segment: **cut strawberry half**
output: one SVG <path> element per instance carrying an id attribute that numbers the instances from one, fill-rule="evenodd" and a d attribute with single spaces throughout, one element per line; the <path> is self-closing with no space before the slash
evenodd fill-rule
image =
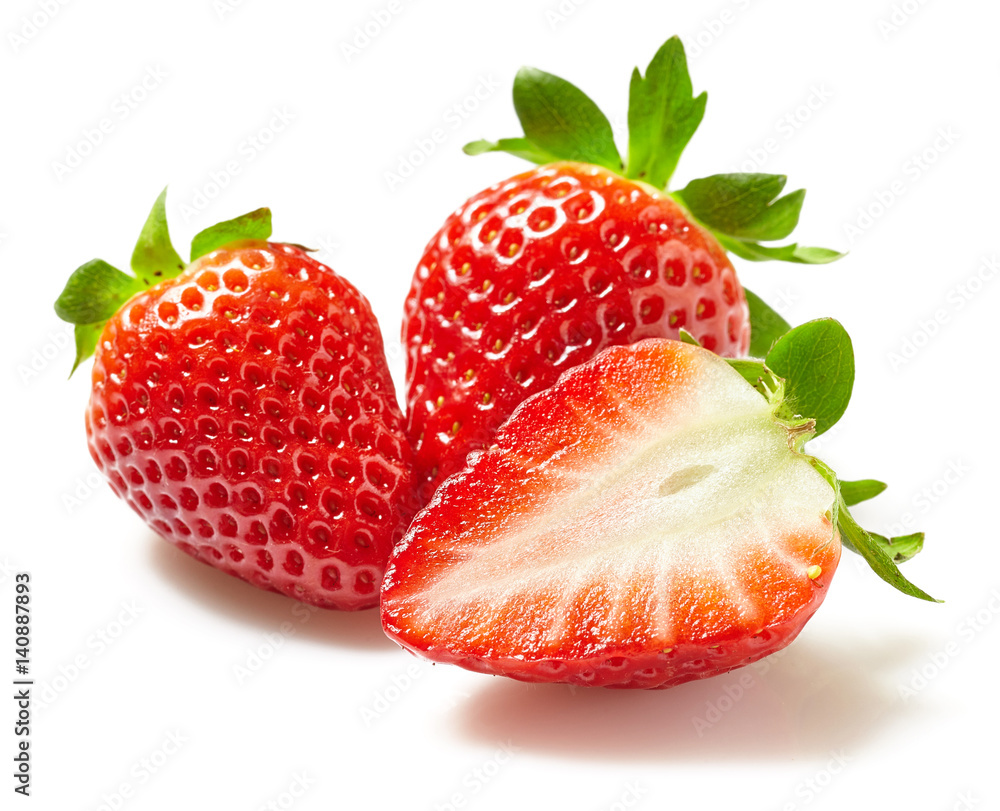
<path id="1" fill-rule="evenodd" d="M 842 533 L 851 544 L 857 534 L 829 468 L 801 451 L 816 422 L 794 415 L 783 399 L 782 383 L 759 364 L 764 380 L 757 390 L 729 363 L 699 346 L 653 338 L 631 346 L 611 348 L 564 375 L 555 386 L 524 401 L 498 433 L 492 448 L 470 458 L 469 467 L 446 481 L 394 551 L 382 589 L 382 618 L 387 633 L 402 645 L 433 660 L 530 681 L 556 681 L 616 687 L 667 687 L 745 665 L 790 643 L 821 603 L 840 557 Z"/>

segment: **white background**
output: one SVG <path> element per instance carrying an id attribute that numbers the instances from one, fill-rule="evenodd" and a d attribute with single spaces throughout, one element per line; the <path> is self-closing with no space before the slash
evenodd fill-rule
<path id="1" fill-rule="evenodd" d="M 13 572 L 30 570 L 33 584 L 33 797 L 2 806 L 51 809 L 286 808 L 746 808 L 999 808 L 996 751 L 1000 562 L 996 515 L 996 349 L 1000 285 L 990 267 L 997 259 L 998 6 L 986 0 L 627 2 L 476 3 L 403 0 L 367 44 L 357 32 L 389 3 L 177 0 L 166 2 L 8 0 L 0 14 L 3 129 L 0 156 L 0 265 L 3 269 L 3 504 L 0 675 L 13 679 Z M 856 394 L 846 418 L 817 449 L 845 478 L 878 476 L 892 487 L 858 516 L 876 531 L 926 530 L 927 548 L 905 571 L 945 604 L 925 604 L 895 593 L 846 553 L 827 602 L 796 643 L 766 664 L 663 692 L 633 693 L 527 685 L 419 663 L 383 638 L 376 613 L 315 613 L 217 573 L 161 542 L 96 478 L 82 431 L 88 371 L 66 380 L 73 354 L 51 306 L 71 270 L 97 255 L 123 267 L 150 206 L 164 184 L 177 247 L 205 226 L 265 204 L 274 210 L 275 238 L 322 248 L 321 256 L 367 293 L 383 326 L 397 382 L 403 369 L 396 336 L 409 277 L 428 238 L 468 195 L 525 167 L 510 156 L 465 157 L 459 147 L 468 140 L 517 134 L 508 88 L 518 66 L 529 63 L 570 78 L 594 97 L 621 130 L 630 71 L 675 32 L 687 41 L 695 89 L 711 91 L 707 114 L 676 181 L 740 168 L 788 174 L 790 187 L 810 189 L 798 235 L 804 243 L 851 250 L 848 259 L 822 268 L 735 263 L 744 281 L 795 322 L 832 314 L 850 329 L 858 355 Z M 2 709 L 2 792 L 11 797 L 14 704 Z M 428 157 L 409 157 L 437 127 L 444 132 Z M 111 122 L 98 145 L 86 143 L 103 118 Z M 235 160 L 221 194 L 210 184 Z M 412 168 L 399 185 L 386 176 Z"/>

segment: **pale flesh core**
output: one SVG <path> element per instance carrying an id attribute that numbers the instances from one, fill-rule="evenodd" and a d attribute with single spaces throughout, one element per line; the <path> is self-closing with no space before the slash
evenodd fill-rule
<path id="1" fill-rule="evenodd" d="M 427 515 L 417 520 L 398 552 L 405 559 L 408 547 L 433 543 L 432 562 L 423 579 L 411 581 L 399 570 L 387 577 L 400 586 L 391 608 L 405 642 L 406 628 L 433 628 L 454 655 L 468 650 L 494 657 L 584 658 L 626 646 L 633 651 L 664 650 L 683 643 L 719 643 L 756 633 L 791 619 L 816 587 L 817 571 L 835 569 L 841 545 L 828 519 L 834 497 L 833 488 L 789 442 L 789 430 L 775 421 L 770 404 L 719 357 L 677 342 L 655 341 L 611 351 L 595 362 L 601 374 L 574 382 L 568 374 L 557 397 L 545 392 L 523 403 L 491 449 L 461 475 L 470 498 L 456 502 L 446 521 L 431 514 L 458 485 L 440 491 Z M 489 486 L 495 478 L 518 482 L 508 489 Z"/>

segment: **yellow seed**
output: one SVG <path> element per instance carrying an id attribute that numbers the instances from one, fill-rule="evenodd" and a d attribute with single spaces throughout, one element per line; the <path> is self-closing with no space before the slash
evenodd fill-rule
<path id="1" fill-rule="evenodd" d="M 480 221 L 485 218 L 486 214 L 486 212 L 484 211 L 480 211 L 477 216 L 477 221 Z"/>
<path id="2" fill-rule="evenodd" d="M 491 281 L 487 279 L 488 280 L 484 280 L 482 287 L 483 290 L 486 291 L 490 289 L 492 285 Z"/>
<path id="3" fill-rule="evenodd" d="M 509 247 L 508 252 L 508 257 L 514 257 L 520 248 L 520 244 L 514 243 Z"/>
<path id="4" fill-rule="evenodd" d="M 514 210 L 514 214 L 520 214 L 524 212 L 525 210 L 525 205 L 521 205 Z"/>
<path id="5" fill-rule="evenodd" d="M 492 241 L 496 236 L 497 235 L 497 231 L 495 230 L 491 230 L 487 235 L 486 240 L 485 240 L 487 243 Z"/>
<path id="6" fill-rule="evenodd" d="M 562 197 L 566 195 L 567 191 L 564 189 L 559 189 L 558 191 L 557 189 L 555 196 L 558 197 Z"/>
<path id="7" fill-rule="evenodd" d="M 444 403 L 444 398 L 443 396 L 439 396 L 436 401 L 436 407 L 440 408 Z"/>
<path id="8" fill-rule="evenodd" d="M 514 292 L 510 292 L 505 296 L 503 304 L 508 304 L 512 302 L 514 298 Z"/>
<path id="9" fill-rule="evenodd" d="M 468 273 L 471 268 L 471 264 L 468 262 L 464 262 L 459 271 L 459 275 L 464 275 Z"/>
<path id="10" fill-rule="evenodd" d="M 453 434 L 457 434 L 461 427 L 460 422 L 457 421 L 453 423 L 451 430 L 452 435 Z"/>
<path id="11" fill-rule="evenodd" d="M 818 565 L 814 564 L 808 568 L 806 572 L 809 579 L 814 580 L 818 578 L 822 573 L 822 568 Z"/>
<path id="12" fill-rule="evenodd" d="M 469 369 L 464 372 L 463 376 L 466 381 L 470 381 L 474 376 L 474 370 Z"/>
<path id="13" fill-rule="evenodd" d="M 498 352 L 502 349 L 503 345 L 503 344 L 502 340 L 498 338 L 495 343 L 494 346 L 494 352 Z"/>
<path id="14" fill-rule="evenodd" d="M 551 225 L 551 221 L 547 220 L 542 220 L 538 226 L 539 230 L 544 230 L 548 229 Z"/>
<path id="15" fill-rule="evenodd" d="M 488 393 L 484 393 L 482 400 L 483 404 L 488 404 L 491 400 L 491 395 Z"/>

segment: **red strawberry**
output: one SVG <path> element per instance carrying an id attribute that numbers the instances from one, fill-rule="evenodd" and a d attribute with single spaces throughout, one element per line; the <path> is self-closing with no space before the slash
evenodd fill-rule
<path id="1" fill-rule="evenodd" d="M 105 319 L 97 346 L 86 425 L 91 454 L 113 488 L 157 533 L 194 557 L 257 586 L 326 608 L 356 609 L 374 606 L 387 558 L 412 514 L 411 453 L 402 432 L 402 419 L 384 357 L 380 331 L 368 302 L 352 285 L 297 246 L 267 242 L 271 217 L 265 208 L 197 235 L 186 268 L 168 242 L 163 195 L 159 196 L 133 257 L 135 279 L 97 260 L 78 269 L 56 306 L 61 317 L 78 324 L 78 363 L 89 354 Z"/>
<path id="2" fill-rule="evenodd" d="M 890 568 L 881 573 L 908 593 L 927 597 L 902 579 L 883 548 L 852 521 L 830 470 L 800 450 L 818 422 L 793 416 L 782 400 L 782 385 L 758 361 L 751 371 L 765 379 L 758 392 L 725 361 L 700 347 L 653 338 L 627 347 L 614 347 L 566 373 L 555 386 L 522 402 L 485 452 L 471 456 L 469 467 L 445 482 L 394 551 L 383 585 L 382 616 L 385 631 L 402 645 L 433 660 L 528 681 L 556 681 L 616 687 L 666 687 L 745 665 L 790 643 L 821 603 L 841 555 L 841 538 Z M 830 393 L 798 387 L 797 400 L 811 406 Z M 814 321 L 790 340 L 829 326 Z"/>
<path id="3" fill-rule="evenodd" d="M 544 165 L 539 169 L 515 176 L 470 198 L 446 222 L 430 242 L 418 266 L 406 304 L 403 337 L 408 353 L 407 374 L 408 434 L 415 449 L 416 476 L 425 501 L 442 480 L 463 466 L 467 453 L 488 445 L 496 429 L 524 398 L 551 385 L 561 373 L 611 345 L 628 344 L 647 337 L 677 338 L 684 328 L 707 348 L 727 357 L 743 355 L 752 347 L 747 299 L 722 246 L 750 259 L 777 258 L 803 262 L 831 261 L 839 255 L 822 249 L 761 247 L 756 241 L 784 238 L 795 227 L 804 192 L 779 197 L 785 178 L 771 175 L 722 175 L 695 181 L 672 196 L 662 191 L 705 110 L 705 94 L 693 99 L 682 46 L 675 37 L 657 53 L 644 78 L 636 71 L 631 87 L 629 162 L 623 166 L 607 119 L 587 96 L 568 82 L 541 71 L 523 68 L 514 83 L 514 101 L 526 137 L 467 145 L 469 154 L 502 150 Z"/>
<path id="4" fill-rule="evenodd" d="M 488 444 L 496 429 L 525 397 L 550 386 L 563 371 L 591 358 L 604 347 L 651 337 L 676 337 L 684 327 L 710 349 L 730 357 L 747 353 L 750 335 L 747 306 L 732 266 L 716 241 L 693 222 L 676 202 L 653 189 L 592 165 L 562 162 L 524 173 L 473 197 L 448 219 L 424 254 L 407 300 L 404 340 L 408 350 L 408 430 L 415 447 L 419 474 L 431 493 L 442 479 L 461 468 L 468 452 Z"/>

